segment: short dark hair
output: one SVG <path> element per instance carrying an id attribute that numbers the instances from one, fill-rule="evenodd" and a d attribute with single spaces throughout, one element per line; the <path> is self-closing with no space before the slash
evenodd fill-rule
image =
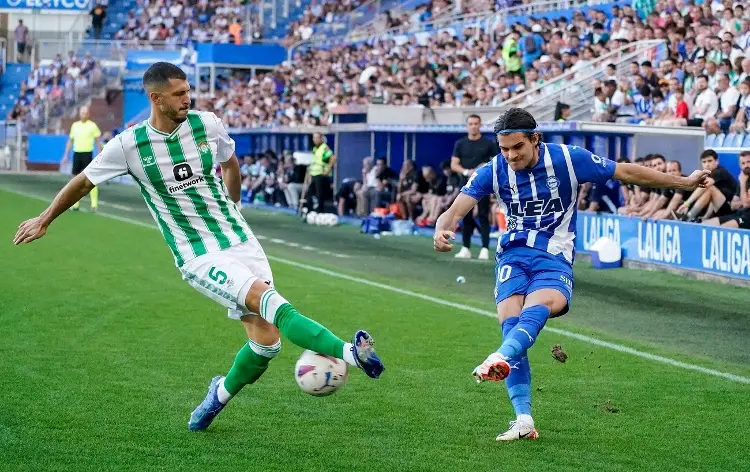
<path id="1" fill-rule="evenodd" d="M 651 156 L 651 160 L 661 160 L 665 162 L 666 162 L 666 158 L 663 155 L 659 154 L 652 154 Z"/>
<path id="2" fill-rule="evenodd" d="M 149 67 L 143 76 L 143 86 L 147 89 L 157 87 L 162 87 L 168 85 L 170 79 L 187 80 L 187 76 L 184 71 L 175 65 L 167 62 L 156 62 Z"/>
<path id="3" fill-rule="evenodd" d="M 647 60 L 645 62 L 644 60 L 641 64 L 642 67 L 653 67 L 651 62 Z"/>
<path id="4" fill-rule="evenodd" d="M 676 160 L 672 160 L 667 163 L 673 164 L 677 164 L 679 170 L 682 172 L 682 167 L 680 162 Z"/>
<path id="5" fill-rule="evenodd" d="M 451 161 L 449 160 L 445 160 L 441 162 L 441 169 L 445 170 L 446 169 L 451 169 Z"/>
<path id="6" fill-rule="evenodd" d="M 480 116 L 477 114 L 469 114 L 466 120 L 467 121 L 473 118 L 477 119 L 481 122 L 482 121 Z"/>
<path id="7" fill-rule="evenodd" d="M 712 149 L 708 149 L 706 150 L 705 150 L 701 153 L 700 158 L 702 160 L 709 158 L 711 158 L 717 160 L 719 159 L 718 154 Z"/>

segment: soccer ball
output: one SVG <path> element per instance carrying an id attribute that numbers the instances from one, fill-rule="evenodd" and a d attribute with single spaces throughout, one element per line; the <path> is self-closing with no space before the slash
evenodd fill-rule
<path id="1" fill-rule="evenodd" d="M 343 386 L 347 379 L 348 373 L 348 366 L 343 360 L 306 350 L 300 357 L 295 366 L 295 379 L 298 385 L 304 392 L 314 396 L 326 396 L 333 393 Z"/>
<path id="2" fill-rule="evenodd" d="M 312 225 L 316 223 L 318 216 L 317 212 L 311 211 L 307 213 L 306 218 L 307 223 Z"/>

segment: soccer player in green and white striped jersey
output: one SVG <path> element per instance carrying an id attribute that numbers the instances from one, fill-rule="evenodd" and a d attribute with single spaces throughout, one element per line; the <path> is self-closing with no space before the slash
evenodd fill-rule
<path id="1" fill-rule="evenodd" d="M 212 378 L 206 398 L 193 412 L 188 425 L 191 430 L 205 430 L 233 396 L 245 386 L 257 380 L 280 350 L 279 332 L 300 347 L 338 358 L 363 370 L 369 377 L 378 378 L 384 368 L 374 349 L 374 342 L 367 332 L 358 330 L 351 343 L 347 343 L 316 322 L 302 315 L 274 289 L 271 270 L 264 252 L 236 205 L 240 198 L 240 167 L 234 152 L 234 142 L 214 113 L 189 110 L 190 87 L 184 72 L 172 64 L 161 62 L 152 65 L 144 74 L 143 83 L 151 104 L 151 115 L 149 119 L 124 131 L 106 144 L 101 152 L 82 173 L 69 182 L 40 216 L 23 222 L 14 239 L 15 244 L 27 243 L 42 237 L 55 219 L 91 191 L 95 186 L 120 175 L 130 174 L 137 183 L 144 199 L 165 240 L 184 279 L 197 290 L 228 308 L 228 317 L 241 321 L 249 339 L 238 353 L 228 375 Z M 222 181 L 215 174 L 216 163 L 222 168 Z"/>

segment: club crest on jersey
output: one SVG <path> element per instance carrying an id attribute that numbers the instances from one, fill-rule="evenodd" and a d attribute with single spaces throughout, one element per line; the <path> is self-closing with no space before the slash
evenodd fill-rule
<path id="1" fill-rule="evenodd" d="M 209 153 L 210 151 L 210 147 L 207 142 L 203 141 L 199 143 L 198 144 L 198 151 L 202 154 Z"/>
<path id="2" fill-rule="evenodd" d="M 555 190 L 559 187 L 560 183 L 559 179 L 558 179 L 554 176 L 550 176 L 549 178 L 548 176 L 546 183 L 549 189 L 551 190 Z"/>

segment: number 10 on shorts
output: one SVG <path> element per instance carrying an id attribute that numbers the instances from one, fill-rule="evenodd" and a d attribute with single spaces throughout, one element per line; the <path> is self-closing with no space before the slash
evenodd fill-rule
<path id="1" fill-rule="evenodd" d="M 498 271 L 498 283 L 502 283 L 506 281 L 510 278 L 511 274 L 511 271 L 512 267 L 508 265 L 503 265 Z"/>

